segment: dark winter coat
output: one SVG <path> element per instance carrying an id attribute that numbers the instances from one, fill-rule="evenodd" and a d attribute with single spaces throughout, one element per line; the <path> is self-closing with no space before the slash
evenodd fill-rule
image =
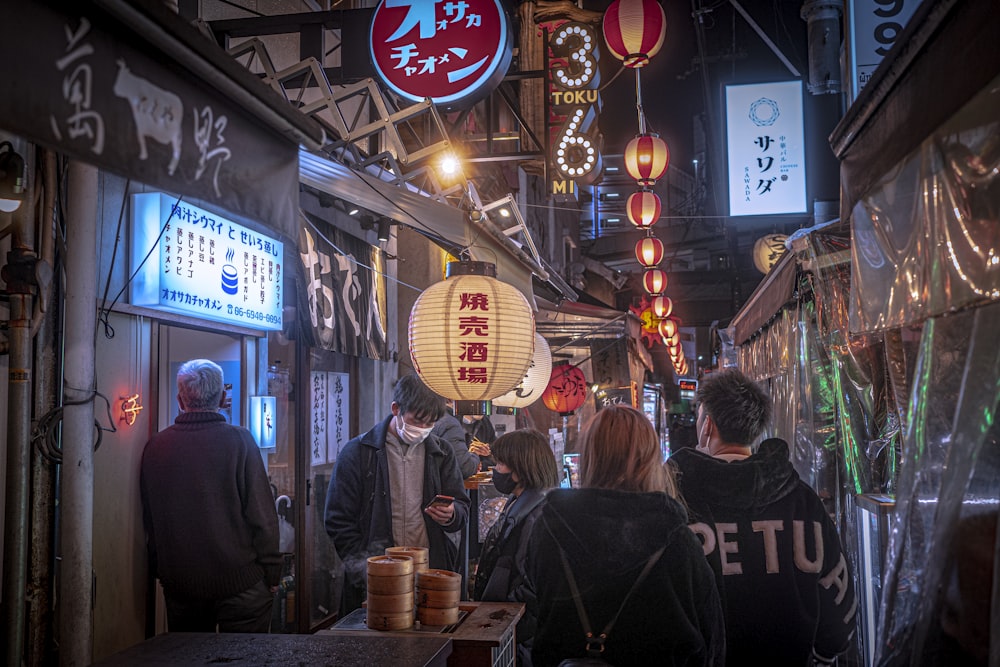
<path id="1" fill-rule="evenodd" d="M 413 545 L 395 545 L 393 540 L 390 486 L 385 446 L 391 415 L 363 435 L 354 438 L 345 444 L 335 464 L 325 504 L 325 526 L 345 566 L 346 584 L 354 588 L 356 594 L 365 588 L 367 557 L 382 555 L 387 547 Z M 424 519 L 429 543 L 428 564 L 430 568 L 462 572 L 457 538 L 454 542 L 446 533 L 458 533 L 464 529 L 468 520 L 470 502 L 451 447 L 432 434 L 424 441 L 425 457 L 422 505 L 427 506 L 437 493 L 454 497 L 454 518 L 448 526 L 442 526 L 425 514 Z"/>
<path id="2" fill-rule="evenodd" d="M 778 438 L 764 441 L 756 453 L 747 459 L 728 463 L 692 449 L 679 450 L 670 460 L 680 471 L 679 483 L 692 519 L 691 529 L 700 537 L 707 559 L 715 573 L 726 610 L 728 664 L 806 665 L 814 651 L 819 658 L 829 659 L 846 649 L 855 626 L 856 596 L 848 564 L 835 527 L 815 492 L 802 482 L 789 461 L 787 444 Z"/>
<path id="3" fill-rule="evenodd" d="M 465 429 L 459 419 L 447 412 L 435 425 L 431 433 L 451 446 L 460 469 L 463 479 L 470 477 L 478 471 L 480 462 L 480 457 L 469 450 Z"/>
<path id="4" fill-rule="evenodd" d="M 725 657 L 723 615 L 715 582 L 697 540 L 687 528 L 687 516 L 681 504 L 662 493 L 635 493 L 590 488 L 551 490 L 529 540 L 525 586 L 518 592 L 538 621 L 531 658 L 535 667 L 555 666 L 566 657 L 585 657 L 585 635 L 567 581 L 559 551 L 563 548 L 574 576 L 593 632 L 599 634 L 616 612 L 646 563 L 662 546 L 666 548 L 643 583 L 632 594 L 610 632 L 603 658 L 615 667 L 658 665 L 723 665 Z"/>
<path id="5" fill-rule="evenodd" d="M 274 499 L 260 452 L 250 433 L 244 428 L 228 424 L 219 412 L 187 412 L 179 415 L 173 425 L 153 436 L 143 451 L 140 476 L 140 487 L 151 568 L 169 594 L 212 600 L 227 598 L 242 592 L 264 580 L 270 586 L 278 585 L 282 561 Z"/>

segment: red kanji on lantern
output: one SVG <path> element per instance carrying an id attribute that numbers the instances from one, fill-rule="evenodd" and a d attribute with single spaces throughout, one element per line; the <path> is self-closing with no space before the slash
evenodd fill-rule
<path id="1" fill-rule="evenodd" d="M 549 409 L 558 413 L 562 416 L 568 416 L 574 413 L 585 401 L 587 394 L 587 385 L 585 377 L 581 370 L 567 361 L 553 363 L 552 371 L 548 385 L 542 395 L 543 404 Z"/>
<path id="2" fill-rule="evenodd" d="M 623 61 L 623 66 L 631 68 L 640 68 L 648 64 L 650 58 L 656 55 L 664 43 L 666 28 L 666 18 L 663 9 L 656 0 L 615 0 L 606 10 L 603 21 L 603 32 L 607 46 L 615 57 Z"/>

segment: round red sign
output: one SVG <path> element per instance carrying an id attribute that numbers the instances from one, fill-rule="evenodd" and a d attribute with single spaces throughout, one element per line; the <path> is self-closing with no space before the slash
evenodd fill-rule
<path id="1" fill-rule="evenodd" d="M 370 39 L 370 51 L 376 72 L 385 85 L 405 98 L 416 102 L 429 97 L 434 104 L 452 107 L 488 92 L 503 78 L 511 59 L 511 32 L 507 16 L 499 0 L 382 0 L 376 9 L 372 21 Z"/>

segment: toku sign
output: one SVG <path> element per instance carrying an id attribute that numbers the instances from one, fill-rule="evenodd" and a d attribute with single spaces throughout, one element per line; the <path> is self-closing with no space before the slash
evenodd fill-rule
<path id="1" fill-rule="evenodd" d="M 370 38 L 371 57 L 377 73 L 382 82 L 396 93 L 409 100 L 417 102 L 429 97 L 434 104 L 452 108 L 480 97 L 496 87 L 505 74 L 512 56 L 512 37 L 508 19 L 499 0 L 381 0 L 373 15 Z"/>
<path id="2" fill-rule="evenodd" d="M 547 121 L 550 148 L 549 157 L 552 173 L 552 194 L 561 197 L 575 196 L 576 182 L 592 183 L 599 178 L 601 171 L 601 138 L 598 130 L 597 119 L 601 104 L 599 93 L 600 82 L 598 36 L 590 24 L 571 22 L 542 24 L 546 32 L 551 31 L 548 43 L 549 55 L 549 69 L 547 73 L 550 97 L 549 114 Z"/>

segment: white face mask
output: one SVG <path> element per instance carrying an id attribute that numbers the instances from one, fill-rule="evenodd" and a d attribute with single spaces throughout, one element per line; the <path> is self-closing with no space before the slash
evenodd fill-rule
<path id="1" fill-rule="evenodd" d="M 412 446 L 420 443 L 428 436 L 434 427 L 426 428 L 419 428 L 415 426 L 407 424 L 403 419 L 401 415 L 397 415 L 396 431 L 401 441 L 408 446 Z"/>

